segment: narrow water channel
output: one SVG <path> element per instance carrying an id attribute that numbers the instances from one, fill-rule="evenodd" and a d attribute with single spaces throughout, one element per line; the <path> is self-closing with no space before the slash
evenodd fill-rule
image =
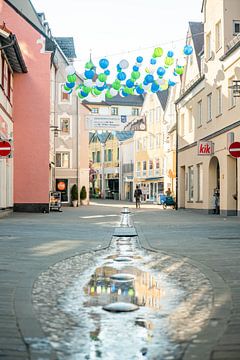
<path id="1" fill-rule="evenodd" d="M 107 360 L 134 360 L 140 359 L 159 360 L 182 359 L 185 349 L 196 337 L 201 328 L 207 320 L 210 311 L 212 299 L 211 287 L 207 279 L 196 269 L 185 262 L 160 253 L 152 253 L 142 249 L 139 245 L 137 237 L 119 237 L 113 236 L 109 249 L 95 254 L 77 256 L 55 265 L 39 277 L 34 286 L 33 297 L 34 306 L 50 344 L 56 350 L 58 360 L 102 359 Z M 124 214 L 124 226 L 129 225 Z M 196 321 L 192 321 L 194 315 Z"/>

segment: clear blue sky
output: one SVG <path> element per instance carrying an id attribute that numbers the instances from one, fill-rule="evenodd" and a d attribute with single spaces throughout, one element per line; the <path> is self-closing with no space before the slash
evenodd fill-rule
<path id="1" fill-rule="evenodd" d="M 176 49 L 182 43 L 176 40 L 185 39 L 189 21 L 202 21 L 201 6 L 203 0 L 122 0 L 120 1 L 114 0 L 31 0 L 33 4 L 38 12 L 44 12 L 52 30 L 53 36 L 73 36 L 77 54 L 79 66 L 83 67 L 89 56 L 90 48 L 94 59 L 106 56 L 111 62 L 116 63 L 123 58 L 130 59 L 139 55 L 144 56 L 151 57 L 152 49 L 156 46 L 162 46 L 165 50 Z M 121 53 L 120 55 L 112 56 L 117 53 Z"/>

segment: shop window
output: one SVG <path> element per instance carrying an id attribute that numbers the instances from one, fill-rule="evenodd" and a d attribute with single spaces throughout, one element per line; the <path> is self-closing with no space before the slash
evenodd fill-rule
<path id="1" fill-rule="evenodd" d="M 57 152 L 56 155 L 56 167 L 65 168 L 70 168 L 70 153 L 68 152 Z"/>

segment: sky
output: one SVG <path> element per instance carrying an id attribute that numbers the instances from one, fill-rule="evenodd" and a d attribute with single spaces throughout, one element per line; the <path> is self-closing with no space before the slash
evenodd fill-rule
<path id="1" fill-rule="evenodd" d="M 105 57 L 110 61 L 110 64 L 116 64 L 122 59 L 126 59 L 132 62 L 138 55 L 150 59 L 154 48 L 158 46 L 162 47 L 165 51 L 171 50 L 178 52 L 180 47 L 182 49 L 186 35 L 189 21 L 202 21 L 201 6 L 203 0 L 122 0 L 120 1 L 111 0 L 31 0 L 37 12 L 44 12 L 50 26 L 53 36 L 73 36 L 77 55 L 75 65 L 81 73 L 81 69 L 88 60 L 91 51 L 93 62 L 97 62 L 100 58 Z"/>

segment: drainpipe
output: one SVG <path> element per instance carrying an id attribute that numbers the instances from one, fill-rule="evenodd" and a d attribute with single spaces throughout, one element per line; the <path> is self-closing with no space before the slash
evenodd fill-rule
<path id="1" fill-rule="evenodd" d="M 178 196 L 179 198 L 178 194 L 179 192 L 178 179 L 178 113 L 177 104 L 175 104 L 176 120 L 176 208 L 174 209 L 178 210 Z"/>

